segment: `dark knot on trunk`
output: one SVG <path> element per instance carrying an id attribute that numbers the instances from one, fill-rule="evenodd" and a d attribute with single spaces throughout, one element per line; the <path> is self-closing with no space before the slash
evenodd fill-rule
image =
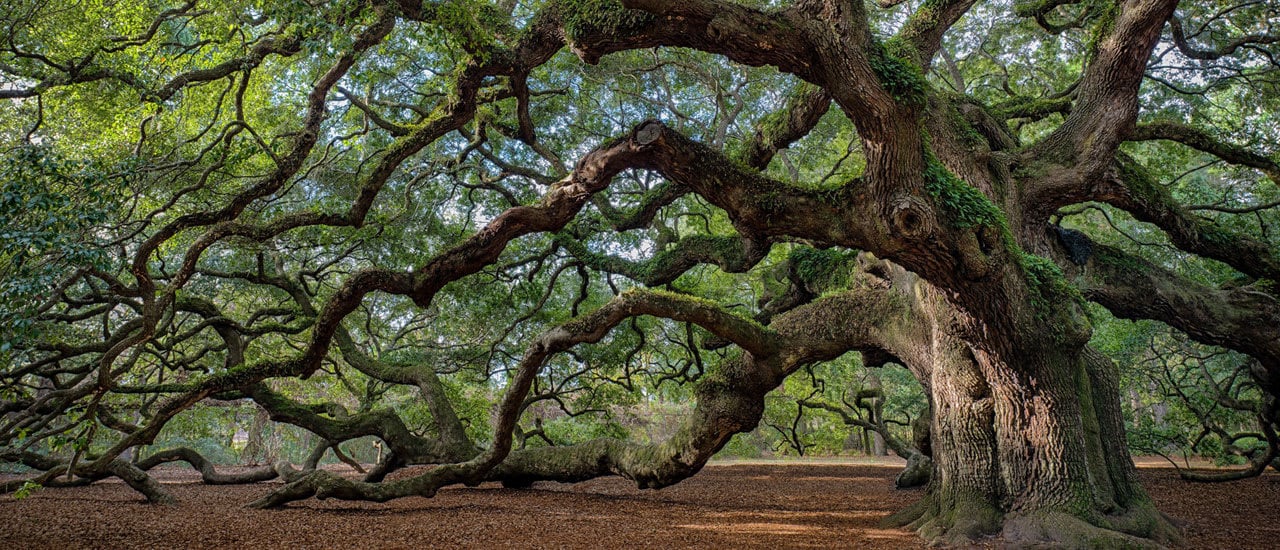
<path id="1" fill-rule="evenodd" d="M 928 203 L 919 197 L 908 195 L 901 195 L 894 198 L 891 203 L 890 212 L 893 228 L 901 237 L 912 240 L 922 239 L 931 235 L 936 224 L 936 217 Z"/>
<path id="2" fill-rule="evenodd" d="M 665 129 L 665 125 L 661 122 L 656 120 L 647 120 L 636 127 L 633 133 L 633 140 L 638 144 L 644 146 L 652 145 L 660 140 Z"/>

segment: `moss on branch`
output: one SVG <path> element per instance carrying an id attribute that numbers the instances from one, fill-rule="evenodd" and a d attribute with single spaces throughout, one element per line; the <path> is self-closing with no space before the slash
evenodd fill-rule
<path id="1" fill-rule="evenodd" d="M 561 19 L 566 36 L 571 40 L 576 42 L 591 35 L 615 35 L 624 36 L 634 33 L 654 21 L 654 16 L 644 11 L 627 9 L 617 0 L 560 0 L 556 6 Z"/>
<path id="2" fill-rule="evenodd" d="M 807 247 L 800 247 L 793 250 L 788 258 L 792 271 L 802 284 L 816 293 L 848 288 L 850 284 L 857 252 L 831 249 L 824 250 Z"/>
<path id="3" fill-rule="evenodd" d="M 985 225 L 1000 227 L 1007 231 L 1004 215 L 982 192 L 965 182 L 949 170 L 930 153 L 926 155 L 926 165 L 924 174 L 925 186 L 930 195 L 939 201 L 941 206 L 947 213 L 953 226 L 962 229 Z"/>
<path id="4" fill-rule="evenodd" d="M 920 57 L 919 52 L 911 45 L 904 40 L 895 38 L 873 46 L 868 61 L 884 89 L 898 102 L 916 106 L 924 106 L 928 85 L 920 64 L 914 60 Z"/>
<path id="5" fill-rule="evenodd" d="M 1020 118 L 1025 118 L 1038 120 L 1055 113 L 1066 115 L 1070 113 L 1074 98 L 1068 96 L 1057 98 L 1042 98 L 1020 97 L 995 105 L 992 109 L 992 113 L 997 119 L 1006 120 Z"/>

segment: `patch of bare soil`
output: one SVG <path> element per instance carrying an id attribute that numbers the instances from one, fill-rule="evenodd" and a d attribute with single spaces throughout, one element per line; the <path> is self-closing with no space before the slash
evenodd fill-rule
<path id="1" fill-rule="evenodd" d="M 86 488 L 42 489 L 23 501 L 0 497 L 4 528 L 0 530 L 0 548 L 254 548 L 413 547 L 594 548 L 617 547 L 818 548 L 851 547 L 876 549 L 924 547 L 913 533 L 878 527 L 879 520 L 914 501 L 920 492 L 891 489 L 897 466 L 828 463 L 714 464 L 690 480 L 660 491 L 641 491 L 623 479 L 604 479 L 573 485 L 540 483 L 528 490 L 509 490 L 495 485 L 444 490 L 434 499 L 410 498 L 381 504 L 309 500 L 270 512 L 242 508 L 278 484 L 220 487 L 203 485 L 186 470 L 161 470 L 157 475 L 181 502 L 171 507 L 146 505 L 137 494 L 119 482 L 102 482 Z M 1274 475 L 1227 485 L 1190 485 L 1179 481 L 1171 469 L 1147 469 L 1140 472 L 1147 488 L 1165 512 L 1187 522 L 1188 543 L 1191 548 L 1275 548 L 1280 540 L 1280 528 L 1274 521 L 1274 504 L 1280 501 L 1280 476 Z"/>

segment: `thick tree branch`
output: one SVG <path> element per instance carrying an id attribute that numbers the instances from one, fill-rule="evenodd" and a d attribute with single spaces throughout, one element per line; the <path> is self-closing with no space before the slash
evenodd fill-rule
<path id="1" fill-rule="evenodd" d="M 1221 261 L 1244 273 L 1256 277 L 1280 280 L 1280 256 L 1266 243 L 1223 227 L 1188 210 L 1174 200 L 1167 189 L 1154 180 L 1146 170 L 1133 159 L 1122 157 L 1117 163 L 1117 172 L 1110 174 L 1102 185 L 1097 199 L 1126 210 L 1139 220 L 1155 224 L 1163 230 L 1174 244 L 1183 250 Z"/>
<path id="2" fill-rule="evenodd" d="M 173 448 L 155 453 L 140 461 L 136 465 L 139 469 L 147 471 L 161 464 L 178 461 L 185 462 L 200 473 L 204 483 L 211 485 L 223 485 L 255 483 L 280 478 L 281 465 L 264 466 L 231 474 L 218 473 L 211 462 L 195 450 L 187 447 Z"/>
<path id="3" fill-rule="evenodd" d="M 1158 121 L 1139 124 L 1129 139 L 1133 141 L 1165 140 L 1177 142 L 1192 148 L 1215 156 L 1229 163 L 1256 169 L 1262 172 L 1276 184 L 1280 186 L 1280 162 L 1244 147 L 1225 142 L 1198 128 L 1171 121 Z"/>
<path id="4" fill-rule="evenodd" d="M 1026 159 L 1047 158 L 1077 178 L 1076 182 L 1092 179 L 1106 170 L 1121 141 L 1131 133 L 1138 113 L 1138 92 L 1151 51 L 1160 37 L 1161 31 L 1177 4 L 1177 0 L 1140 0 L 1121 3 L 1116 9 L 1120 11 L 1110 21 L 1110 30 L 1098 44 L 1096 54 L 1087 67 L 1080 83 L 1077 102 L 1064 124 L 1026 153 Z"/>
<path id="5" fill-rule="evenodd" d="M 779 151 L 786 148 L 809 133 L 828 110 L 831 102 L 831 96 L 825 89 L 802 83 L 789 93 L 782 108 L 762 120 L 742 157 L 743 162 L 749 166 L 758 170 L 764 170 Z"/>
<path id="6" fill-rule="evenodd" d="M 1268 292 L 1248 286 L 1218 289 L 1195 282 L 1119 249 L 1095 243 L 1083 269 L 1074 269 L 1085 277 L 1076 279 L 1086 297 L 1106 307 L 1117 317 L 1129 319 L 1154 319 L 1173 326 L 1202 343 L 1230 348 L 1257 358 L 1266 372 L 1272 392 L 1280 392 L 1280 340 L 1275 337 L 1276 326 L 1280 326 L 1280 300 Z M 1064 261 L 1059 263 L 1070 269 L 1075 265 Z"/>
<path id="7" fill-rule="evenodd" d="M 977 0 L 932 0 L 923 3 L 907 20 L 897 36 L 911 45 L 914 50 L 915 62 L 927 72 L 942 45 L 943 35 L 975 4 Z"/>

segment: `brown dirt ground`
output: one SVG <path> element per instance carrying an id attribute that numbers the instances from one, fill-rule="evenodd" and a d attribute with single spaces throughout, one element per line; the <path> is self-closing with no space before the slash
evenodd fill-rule
<path id="1" fill-rule="evenodd" d="M 275 484 L 222 487 L 201 485 L 190 470 L 167 469 L 156 474 L 181 501 L 176 507 L 151 506 L 120 482 L 103 482 L 84 488 L 44 489 L 21 501 L 0 496 L 0 548 L 399 548 L 422 547 L 544 548 L 685 547 L 744 548 L 923 548 L 913 533 L 878 527 L 880 519 L 919 498 L 919 491 L 895 491 L 890 485 L 898 466 L 847 462 L 716 463 L 682 484 L 658 491 L 641 491 L 622 479 L 601 479 L 575 485 L 540 483 L 530 490 L 508 490 L 495 485 L 443 490 L 435 499 L 407 498 L 383 504 L 309 500 L 274 511 L 246 510 L 241 506 L 274 488 Z M 1179 481 L 1171 469 L 1145 468 L 1140 472 L 1145 485 L 1163 511 L 1185 522 L 1189 548 L 1280 548 L 1280 525 L 1275 522 L 1276 503 L 1280 503 L 1280 474 L 1231 484 L 1192 485 Z"/>

